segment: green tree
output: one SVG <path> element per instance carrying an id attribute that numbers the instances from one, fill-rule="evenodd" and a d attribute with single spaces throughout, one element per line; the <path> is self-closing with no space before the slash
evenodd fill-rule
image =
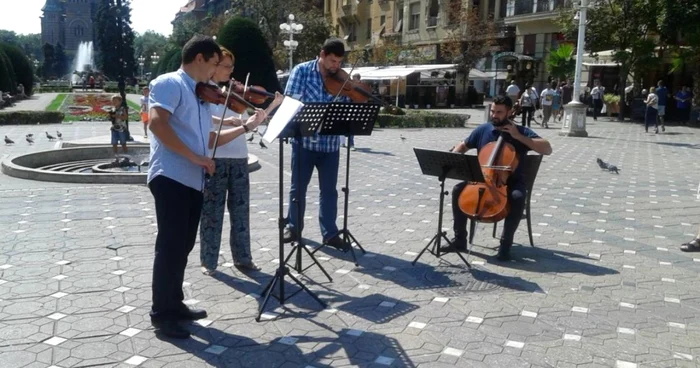
<path id="1" fill-rule="evenodd" d="M 136 63 L 134 55 L 134 35 L 131 25 L 130 17 L 131 9 L 129 0 L 101 0 L 98 7 L 95 28 L 100 30 L 97 34 L 97 47 L 99 51 L 98 63 L 105 75 L 112 79 L 117 79 L 123 71 L 125 78 L 133 76 L 136 69 Z M 118 6 L 121 1 L 122 7 Z"/>
<path id="2" fill-rule="evenodd" d="M 24 87 L 25 94 L 31 95 L 33 86 L 34 76 L 34 72 L 32 63 L 21 48 L 17 46 L 5 43 L 0 43 L 0 51 L 4 52 L 12 64 L 15 74 L 17 84 L 22 84 Z"/>
<path id="3" fill-rule="evenodd" d="M 441 52 L 452 62 L 456 64 L 456 71 L 464 76 L 462 79 L 462 94 L 465 104 L 467 96 L 467 83 L 470 70 L 475 67 L 477 63 L 488 55 L 495 44 L 496 38 L 496 32 L 495 23 L 491 21 L 485 21 L 480 17 L 478 8 L 468 8 L 460 1 L 450 1 L 450 22 L 446 40 L 441 46 Z"/>
<path id="4" fill-rule="evenodd" d="M 50 43 L 45 43 L 42 49 L 43 56 L 42 73 L 41 75 L 45 78 L 49 78 L 54 77 L 54 65 L 56 60 L 55 57 L 55 48 Z"/>
<path id="5" fill-rule="evenodd" d="M 14 71 L 11 64 L 10 60 L 4 52 L 0 49 L 0 91 L 7 92 L 11 92 L 13 95 L 16 90 L 16 85 L 14 79 Z"/>
<path id="6" fill-rule="evenodd" d="M 661 9 L 657 0 L 593 0 L 587 15 L 588 21 L 585 38 L 585 49 L 594 55 L 598 52 L 613 49 L 613 60 L 620 65 L 620 69 L 618 86 L 623 90 L 629 76 L 639 76 L 646 72 L 655 68 L 659 65 L 660 58 L 655 50 L 657 43 L 654 37 Z M 560 12 L 559 23 L 570 39 L 575 39 L 578 29 L 578 21 L 574 19 L 575 9 L 568 9 Z M 619 120 L 624 120 L 624 111 L 620 108 Z"/>
<path id="7" fill-rule="evenodd" d="M 249 83 L 260 86 L 271 92 L 277 91 L 281 91 L 272 57 L 273 56 L 271 48 L 267 46 L 263 34 L 258 26 L 254 22 L 247 18 L 235 16 L 230 19 L 221 30 L 218 36 L 218 42 L 223 46 L 232 51 L 235 57 L 235 68 L 232 76 L 239 81 L 245 81 L 248 74 L 250 74 Z"/>
<path id="8" fill-rule="evenodd" d="M 696 21 L 688 21 L 700 19 L 700 3 L 695 0 L 665 0 L 660 29 L 663 41 L 669 45 L 672 57 L 672 62 L 673 66 L 670 72 L 684 71 L 688 69 L 693 70 L 693 99 L 692 103 L 695 108 L 700 107 L 700 23 Z"/>
<path id="9" fill-rule="evenodd" d="M 575 72 L 575 67 L 576 61 L 574 55 L 574 48 L 572 44 L 561 44 L 557 49 L 549 51 L 551 52 L 547 60 L 547 69 L 551 76 L 558 79 L 560 81 L 571 78 Z"/>
<path id="10" fill-rule="evenodd" d="M 0 30 L 0 42 L 17 46 L 23 49 L 26 55 L 31 58 L 35 58 L 39 60 L 43 60 L 43 56 L 41 40 L 41 34 L 17 34 L 13 31 L 5 30 Z"/>
<path id="11" fill-rule="evenodd" d="M 68 60 L 63 47 L 59 42 L 55 48 L 55 52 L 53 68 L 53 74 L 60 78 L 68 73 Z"/>
<path id="12" fill-rule="evenodd" d="M 180 54 L 179 48 L 174 47 L 169 47 L 162 56 L 161 54 L 158 63 L 155 68 L 155 75 L 152 77 L 170 72 L 177 69 L 169 70 L 169 64 L 175 54 Z"/>
<path id="13" fill-rule="evenodd" d="M 331 36 L 332 28 L 327 19 L 319 8 L 304 8 L 300 6 L 304 4 L 300 2 L 296 3 L 299 8 L 293 11 L 296 17 L 295 21 L 301 23 L 304 27 L 301 33 L 293 37 L 299 44 L 293 55 L 295 63 L 311 60 L 318 56 L 322 46 L 327 39 Z M 285 35 L 281 35 L 277 45 L 283 45 Z M 279 25 L 276 30 L 279 32 Z"/>
<path id="14" fill-rule="evenodd" d="M 178 70 L 180 66 L 182 63 L 182 56 L 180 47 L 179 48 L 173 49 L 169 56 L 168 61 L 165 67 L 165 73 L 173 72 L 174 71 Z"/>
<path id="15" fill-rule="evenodd" d="M 202 34 L 205 27 L 203 22 L 199 22 L 194 19 L 186 18 L 175 23 L 173 27 L 173 32 L 169 39 L 170 43 L 177 47 L 181 48 L 196 34 Z"/>
<path id="16" fill-rule="evenodd" d="M 156 65 L 152 61 L 152 56 L 154 53 L 161 54 L 166 47 L 168 42 L 167 38 L 161 34 L 149 30 L 142 34 L 136 34 L 134 42 L 134 57 L 137 61 L 142 55 L 145 58 L 143 70 L 144 74 L 150 72 L 155 76 L 154 70 Z"/>

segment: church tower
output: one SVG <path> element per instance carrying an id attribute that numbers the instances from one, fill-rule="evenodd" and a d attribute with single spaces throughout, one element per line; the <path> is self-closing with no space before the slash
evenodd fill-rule
<path id="1" fill-rule="evenodd" d="M 60 43 L 65 46 L 64 20 L 64 11 L 62 2 L 58 0 L 47 0 L 42 10 L 43 14 L 41 21 L 42 35 L 41 33 L 42 44 L 49 43 L 55 46 L 56 44 Z"/>
<path id="2" fill-rule="evenodd" d="M 70 55 L 76 52 L 81 42 L 87 42 L 94 41 L 93 32 L 93 20 L 96 16 L 96 10 L 97 6 L 94 0 L 64 0 L 65 16 L 64 31 L 65 29 L 65 48 L 68 54 Z"/>

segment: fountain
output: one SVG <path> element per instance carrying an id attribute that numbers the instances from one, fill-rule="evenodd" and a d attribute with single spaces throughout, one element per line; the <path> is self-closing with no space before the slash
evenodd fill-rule
<path id="1" fill-rule="evenodd" d="M 95 64 L 94 59 L 93 41 L 85 42 L 85 41 L 80 43 L 76 56 L 74 60 L 73 70 L 75 71 L 72 76 L 72 81 L 73 85 L 79 84 L 81 76 L 88 72 L 90 72 Z"/>

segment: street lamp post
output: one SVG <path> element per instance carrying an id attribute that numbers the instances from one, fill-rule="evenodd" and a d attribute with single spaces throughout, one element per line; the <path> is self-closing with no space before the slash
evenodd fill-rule
<path id="1" fill-rule="evenodd" d="M 141 74 L 140 72 L 141 79 L 144 79 L 144 73 L 145 57 L 143 56 L 139 56 L 138 61 L 139 61 L 139 65 L 141 69 Z"/>
<path id="2" fill-rule="evenodd" d="M 160 56 L 155 52 L 153 52 L 153 53 L 151 56 L 151 63 L 154 65 L 158 64 Z M 151 68 L 151 78 L 153 78 L 153 71 Z"/>
<path id="3" fill-rule="evenodd" d="M 293 39 L 294 34 L 298 34 L 302 32 L 303 28 L 303 24 L 295 23 L 294 20 L 295 18 L 293 14 L 289 14 L 287 23 L 280 24 L 280 30 L 282 34 L 289 34 L 289 40 L 285 40 L 283 43 L 285 47 L 289 50 L 289 68 L 290 74 L 293 67 L 293 51 L 298 47 L 298 42 Z"/>
<path id="4" fill-rule="evenodd" d="M 575 69 L 575 77 L 573 91 L 572 101 L 565 106 L 565 116 L 563 126 L 558 135 L 580 137 L 587 137 L 586 124 L 586 116 L 587 104 L 580 102 L 580 97 L 583 54 L 585 43 L 586 17 L 587 14 L 588 0 L 580 0 L 580 4 L 579 11 L 577 15 L 579 23 L 578 37 L 577 42 L 577 51 Z"/>

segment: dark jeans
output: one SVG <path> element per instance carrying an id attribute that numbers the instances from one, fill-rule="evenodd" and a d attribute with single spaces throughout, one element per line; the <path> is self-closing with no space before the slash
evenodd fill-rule
<path id="1" fill-rule="evenodd" d="M 184 296 L 182 286 L 189 253 L 194 248 L 203 202 L 203 193 L 164 176 L 158 176 L 148 184 L 155 201 L 158 234 L 156 238 L 152 285 L 152 297 L 153 303 L 150 315 L 152 320 L 164 320 L 173 319 L 176 312 L 186 307 L 183 303 Z"/>
<path id="2" fill-rule="evenodd" d="M 295 142 L 292 146 L 292 156 L 291 163 L 292 175 L 290 193 L 290 204 L 288 213 L 289 227 L 295 231 L 303 230 L 304 225 L 303 220 L 305 210 L 307 189 L 315 167 L 318 171 L 320 198 L 319 224 L 324 241 L 336 236 L 339 231 L 336 224 L 338 201 L 337 185 L 339 162 L 339 151 L 333 152 L 315 152 L 299 147 L 300 157 L 297 157 L 297 145 Z M 299 187 L 299 203 L 291 199 L 296 198 L 296 191 Z M 301 217 L 298 216 L 298 206 L 301 206 Z"/>
<path id="3" fill-rule="evenodd" d="M 647 106 L 645 116 L 645 131 L 649 132 L 648 131 L 649 126 L 653 124 L 656 130 L 658 130 L 658 111 L 657 109 L 650 106 Z"/>
<path id="4" fill-rule="evenodd" d="M 525 190 L 520 188 L 515 188 L 508 186 L 508 193 L 511 209 L 505 220 L 501 242 L 501 251 L 508 252 L 513 242 L 514 235 L 519 225 L 525 206 Z M 467 238 L 467 216 L 463 213 L 459 207 L 459 197 L 467 182 L 458 183 L 453 189 L 452 194 L 453 228 L 456 238 Z"/>
<path id="5" fill-rule="evenodd" d="M 522 110 L 522 126 L 526 126 L 529 127 L 531 126 L 531 122 L 534 116 L 535 109 L 532 105 L 527 107 L 522 107 L 521 112 Z"/>
<path id="6" fill-rule="evenodd" d="M 597 120 L 597 118 L 601 111 L 603 106 L 603 100 L 601 99 L 593 99 L 593 116 L 594 120 Z"/>

